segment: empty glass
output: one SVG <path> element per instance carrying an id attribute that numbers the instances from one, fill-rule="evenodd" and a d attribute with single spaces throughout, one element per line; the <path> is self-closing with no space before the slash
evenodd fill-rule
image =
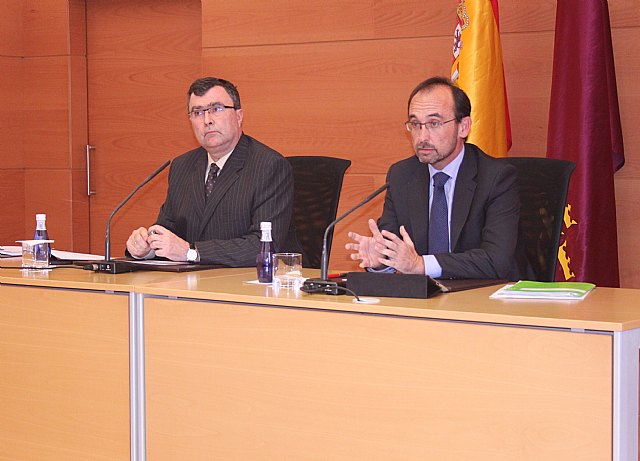
<path id="1" fill-rule="evenodd" d="M 22 246 L 22 269 L 45 269 L 49 267 L 49 250 L 50 244 L 54 242 L 53 240 L 24 240 L 18 241 Z"/>
<path id="2" fill-rule="evenodd" d="M 304 279 L 302 276 L 302 253 L 275 253 L 273 256 L 273 286 L 276 290 L 281 288 L 290 289 L 299 289 L 302 285 Z"/>

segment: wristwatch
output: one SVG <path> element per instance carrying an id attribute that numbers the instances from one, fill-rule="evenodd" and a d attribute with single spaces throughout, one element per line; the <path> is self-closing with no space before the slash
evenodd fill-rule
<path id="1" fill-rule="evenodd" d="M 194 262 L 198 262 L 199 260 L 199 254 L 196 248 L 194 243 L 190 243 L 189 245 L 189 249 L 186 254 L 186 257 L 187 261 L 192 263 Z"/>

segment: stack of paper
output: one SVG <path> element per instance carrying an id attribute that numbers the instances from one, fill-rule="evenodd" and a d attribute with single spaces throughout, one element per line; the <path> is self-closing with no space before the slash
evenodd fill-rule
<path id="1" fill-rule="evenodd" d="M 22 255 L 22 251 L 21 246 L 0 246 L 0 257 L 17 257 Z"/>
<path id="2" fill-rule="evenodd" d="M 506 299 L 544 299 L 567 300 L 580 300 L 585 298 L 595 287 L 593 283 L 575 282 L 548 282 L 526 281 L 520 281 L 516 283 L 504 286 L 492 294 L 489 298 Z"/>
<path id="3" fill-rule="evenodd" d="M 51 254 L 60 260 L 100 260 L 104 259 L 104 256 L 82 253 L 70 252 L 52 249 Z M 0 257 L 22 257 L 22 246 L 0 246 Z"/>

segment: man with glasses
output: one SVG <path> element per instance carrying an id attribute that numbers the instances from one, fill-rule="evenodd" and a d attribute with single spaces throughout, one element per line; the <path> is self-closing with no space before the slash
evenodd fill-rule
<path id="1" fill-rule="evenodd" d="M 355 243 L 345 244 L 353 260 L 360 260 L 360 267 L 370 270 L 393 271 L 411 274 L 423 274 L 438 278 L 491 278 L 518 279 L 518 271 L 515 257 L 520 206 L 516 183 L 517 173 L 514 167 L 481 151 L 477 146 L 465 142 L 471 128 L 471 104 L 466 94 L 447 79 L 435 76 L 419 84 L 410 95 L 408 103 L 408 120 L 405 125 L 410 134 L 416 154 L 391 166 L 387 176 L 388 187 L 382 215 L 377 223 L 371 218 L 368 222 L 372 238 L 349 231 L 349 236 Z"/>
<path id="2" fill-rule="evenodd" d="M 243 113 L 237 88 L 230 81 L 209 77 L 194 81 L 188 91 L 188 114 L 194 134 L 201 147 L 177 157 L 170 167 L 168 192 L 155 224 L 147 228 L 141 227 L 133 231 L 126 243 L 127 250 L 135 258 L 163 257 L 175 261 L 183 261 L 239 267 L 255 265 L 261 237 L 260 221 L 272 222 L 272 237 L 277 249 L 284 249 L 292 239 L 293 176 L 290 164 L 281 154 L 242 132 Z"/>

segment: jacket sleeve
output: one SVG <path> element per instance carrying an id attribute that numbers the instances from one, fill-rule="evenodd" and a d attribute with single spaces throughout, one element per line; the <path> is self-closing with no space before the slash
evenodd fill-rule
<path id="1" fill-rule="evenodd" d="M 461 239 L 451 253 L 437 255 L 436 258 L 441 266 L 443 278 L 499 278 L 512 279 L 517 276 L 515 261 L 520 207 L 517 185 L 517 171 L 510 165 L 504 164 L 496 173 L 481 204 L 475 207 L 479 212 L 468 217 Z"/>

